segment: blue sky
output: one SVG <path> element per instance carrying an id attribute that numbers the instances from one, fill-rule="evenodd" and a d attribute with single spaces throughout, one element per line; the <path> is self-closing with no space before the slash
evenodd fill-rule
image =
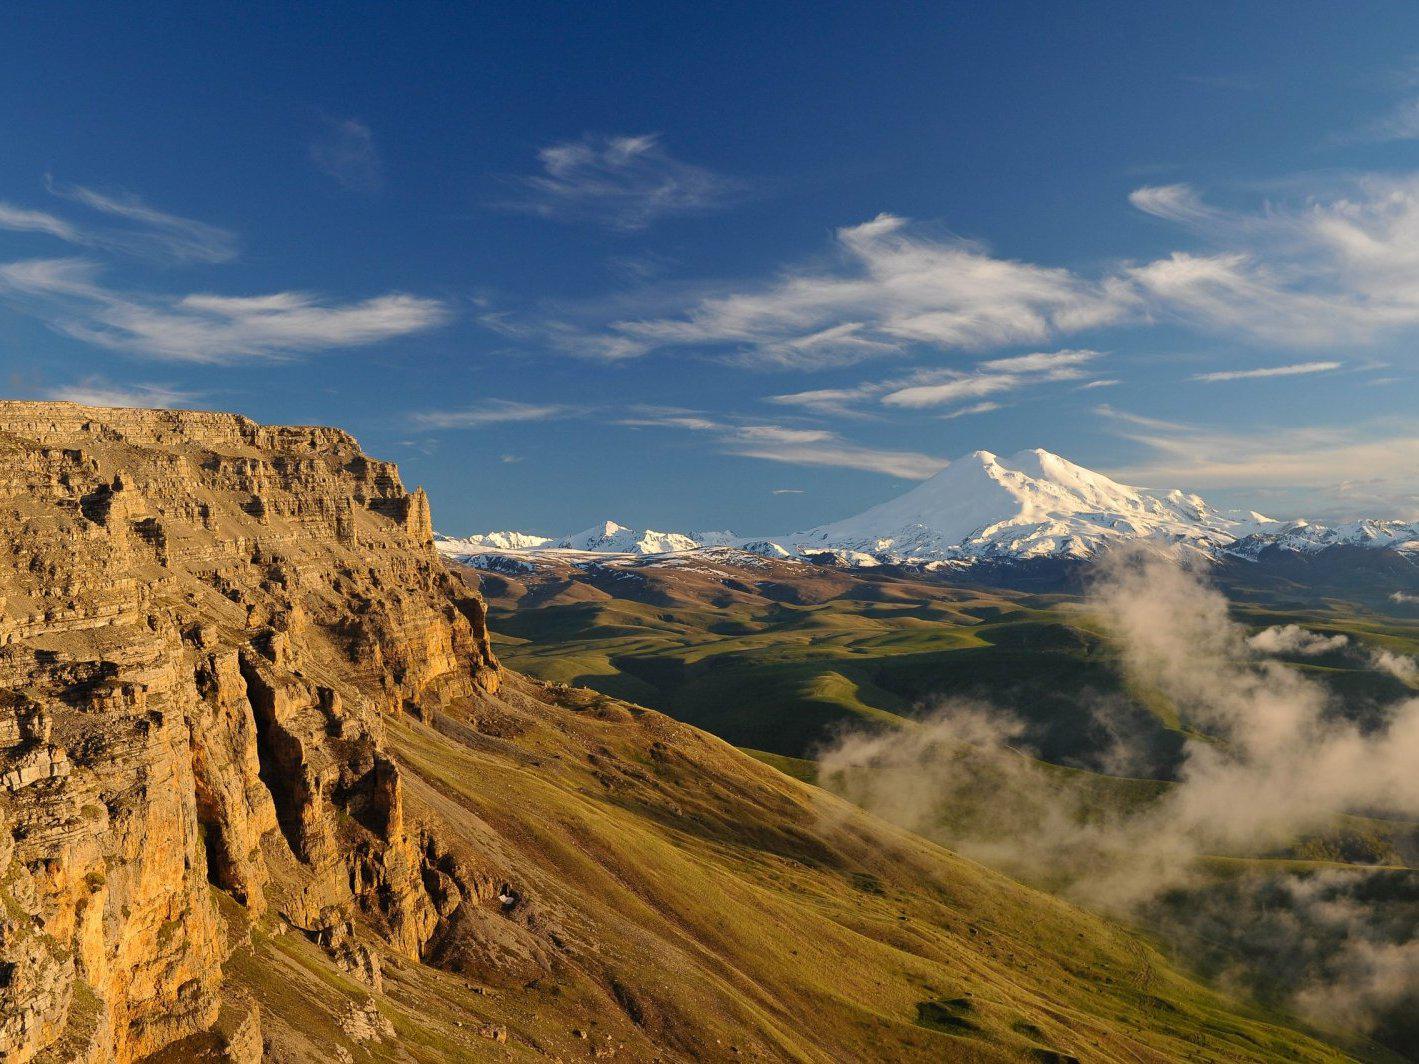
<path id="1" fill-rule="evenodd" d="M 779 533 L 849 514 L 899 492 L 962 452 L 1042 446 L 1136 484 L 1184 488 L 1279 515 L 1419 517 L 1419 7 L 1410 4 L 1190 5 L 1083 4 L 915 5 L 303 5 L 194 13 L 192 6 L 50 4 L 9 11 L 0 51 L 0 359 L 7 396 L 230 408 L 264 421 L 341 424 L 431 492 L 438 526 L 455 533 L 507 527 L 563 533 L 608 517 L 639 526 Z"/>

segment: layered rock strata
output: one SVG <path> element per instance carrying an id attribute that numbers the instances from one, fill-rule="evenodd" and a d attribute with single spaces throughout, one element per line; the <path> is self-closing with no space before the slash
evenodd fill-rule
<path id="1" fill-rule="evenodd" d="M 404 490 L 394 466 L 366 457 L 349 434 L 326 428 L 269 428 L 226 414 L 81 408 L 67 403 L 0 403 L 0 825 L 0 1060 L 20 1063 L 46 1053 L 58 1059 L 132 1060 L 218 1024 L 227 937 L 211 888 L 227 892 L 255 918 L 268 909 L 327 948 L 345 969 L 374 984 L 380 974 L 354 927 L 373 927 L 389 947 L 415 960 L 439 929 L 456 887 L 439 865 L 438 843 L 405 821 L 399 769 L 381 747 L 385 715 L 486 696 L 500 684 L 478 596 L 445 570 L 433 551 L 427 500 Z"/>

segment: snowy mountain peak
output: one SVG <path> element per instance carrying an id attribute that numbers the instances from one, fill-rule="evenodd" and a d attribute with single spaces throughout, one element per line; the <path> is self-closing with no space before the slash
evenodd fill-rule
<path id="1" fill-rule="evenodd" d="M 702 547 L 728 545 L 738 541 L 732 532 L 710 531 L 689 534 L 630 528 L 612 520 L 607 520 L 575 534 L 558 537 L 548 537 L 512 531 L 491 532 L 460 538 L 436 536 L 436 547 L 447 557 L 460 558 L 489 553 L 564 551 L 615 554 L 655 554 L 681 552 Z"/>
<path id="2" fill-rule="evenodd" d="M 1124 485 L 1037 447 L 1003 458 L 988 451 L 974 451 L 901 496 L 852 517 L 790 537 L 799 548 L 855 551 L 897 559 L 952 559 L 1055 556 L 1086 557 L 1112 541 L 1145 539 L 1210 551 L 1253 530 L 1256 515 L 1230 515 L 1214 510 L 1198 497 L 1180 492 L 1157 493 Z"/>
<path id="3" fill-rule="evenodd" d="M 551 538 L 521 532 L 500 531 L 472 535 L 462 538 L 455 538 L 439 534 L 435 536 L 435 546 L 443 553 L 451 555 L 476 553 L 488 550 L 534 550 L 544 547 L 553 542 Z"/>
<path id="4" fill-rule="evenodd" d="M 700 545 L 697 541 L 682 533 L 632 529 L 609 520 L 599 525 L 557 541 L 556 548 L 592 552 L 650 554 L 689 550 Z"/>
<path id="5" fill-rule="evenodd" d="M 462 539 L 437 538 L 441 553 L 465 561 L 477 555 L 529 556 L 550 551 L 603 554 L 656 555 L 727 546 L 749 553 L 781 558 L 827 551 L 847 565 L 873 565 L 885 562 L 941 563 L 950 566 L 1045 559 L 1086 559 L 1115 544 L 1141 541 L 1182 553 L 1255 559 L 1273 552 L 1314 553 L 1337 547 L 1380 548 L 1419 560 L 1419 523 L 1364 521 L 1330 527 L 1303 521 L 1277 522 L 1258 513 L 1219 511 L 1197 495 L 1178 490 L 1156 491 L 1123 484 L 1038 447 L 1004 457 L 981 449 L 957 460 L 902 495 L 852 517 L 788 536 L 745 540 L 723 531 L 682 533 L 630 528 L 609 520 L 570 536 L 546 537 L 514 532 L 494 532 Z"/>

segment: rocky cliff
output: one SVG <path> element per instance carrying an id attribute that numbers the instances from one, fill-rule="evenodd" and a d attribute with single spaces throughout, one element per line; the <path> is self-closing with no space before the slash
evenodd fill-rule
<path id="1" fill-rule="evenodd" d="M 209 883 L 226 891 L 256 916 L 272 906 L 286 922 L 325 943 L 341 964 L 373 980 L 378 969 L 352 933 L 357 920 L 370 926 L 403 955 L 418 958 L 442 920 L 436 849 L 404 820 L 399 770 L 382 749 L 385 715 L 478 698 L 499 686 L 480 599 L 446 571 L 433 554 L 427 500 L 405 491 L 393 466 L 370 459 L 341 431 L 319 428 L 266 428 L 226 414 L 84 409 L 66 404 L 0 403 L 0 521 L 7 538 L 0 555 L 0 873 L 0 959 L 10 976 L 0 987 L 0 1059 L 24 1062 L 50 1046 L 89 1060 L 131 1060 L 216 1023 L 227 940 Z"/>
<path id="2" fill-rule="evenodd" d="M 666 717 L 575 688 L 541 685 L 501 670 L 491 650 L 482 600 L 435 556 L 426 499 L 336 429 L 263 427 L 233 415 L 0 402 L 0 1061 L 414 1061 L 613 1057 L 636 1060 L 1053 1059 L 1333 1059 L 1330 1048 L 1250 1015 L 1181 977 L 1131 935 L 879 823 Z"/>

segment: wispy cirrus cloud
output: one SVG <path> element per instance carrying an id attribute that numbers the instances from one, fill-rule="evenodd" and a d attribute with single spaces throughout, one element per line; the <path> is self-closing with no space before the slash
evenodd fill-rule
<path id="1" fill-rule="evenodd" d="M 934 475 L 948 464 L 947 460 L 918 452 L 874 448 L 836 440 L 832 442 L 767 447 L 750 442 L 729 443 L 723 453 L 800 466 L 814 466 L 860 470 L 908 480 L 922 480 Z"/>
<path id="2" fill-rule="evenodd" d="M 1301 348 L 1344 341 L 1364 343 L 1419 328 L 1419 174 L 1399 175 L 1358 175 L 1298 197 L 1267 201 L 1251 212 L 1209 206 L 1189 185 L 1172 185 L 1136 189 L 1129 199 L 1140 210 L 1184 227 L 1215 246 L 1207 253 L 1176 251 L 1165 258 L 1125 269 L 1122 273 L 1156 311 L 1208 329 Z"/>
<path id="3" fill-rule="evenodd" d="M 996 411 L 1005 408 L 1005 404 L 992 401 L 985 401 L 960 408 L 942 415 L 942 420 L 953 420 L 964 417 L 979 415 Z"/>
<path id="4" fill-rule="evenodd" d="M 237 236 L 228 230 L 152 207 L 136 195 L 128 192 L 105 192 L 81 185 L 64 185 L 47 178 L 47 187 L 52 194 L 119 221 L 124 228 L 85 229 L 75 243 L 178 263 L 219 263 L 233 260 L 238 252 Z"/>
<path id="5" fill-rule="evenodd" d="M 846 440 L 837 433 L 823 428 L 778 424 L 717 415 L 675 407 L 639 406 L 621 412 L 603 408 L 557 404 L 534 404 L 492 398 L 466 408 L 420 412 L 411 417 L 415 427 L 427 430 L 467 429 L 512 423 L 594 417 L 622 427 L 677 430 L 705 436 L 723 454 L 750 457 L 793 465 L 860 469 L 905 479 L 922 479 L 944 467 L 946 461 L 916 452 L 866 447 Z"/>
<path id="6" fill-rule="evenodd" d="M 70 243 L 86 243 L 86 239 L 80 231 L 65 220 L 47 212 L 29 209 L 5 202 L 0 201 L 0 229 L 44 233 Z"/>
<path id="7" fill-rule="evenodd" d="M 481 403 L 459 409 L 426 411 L 414 414 L 411 419 L 415 426 L 424 429 L 437 430 L 481 428 L 491 425 L 554 420 L 578 415 L 584 411 L 579 408 L 558 404 L 535 404 L 499 399 L 490 399 Z"/>
<path id="8" fill-rule="evenodd" d="M 606 136 L 588 135 L 576 141 L 564 141 L 544 147 L 537 153 L 542 173 L 515 179 L 524 194 L 505 206 L 550 219 L 592 223 L 627 232 L 642 230 L 664 217 L 705 212 L 723 206 L 743 193 L 743 183 L 675 157 L 664 147 L 658 134 Z"/>
<path id="9" fill-rule="evenodd" d="M 1137 297 L 1122 280 L 1090 281 L 1064 269 L 997 258 L 979 244 L 956 237 L 935 238 L 914 234 L 905 219 L 884 213 L 870 222 L 837 230 L 835 265 L 792 268 L 770 283 L 697 298 L 677 315 L 616 320 L 600 330 L 586 331 L 587 355 L 602 358 L 609 344 L 619 358 L 636 357 L 658 350 L 691 347 L 717 349 L 748 365 L 811 369 L 852 363 L 901 352 L 913 344 L 944 350 L 977 350 L 1035 341 L 1118 322 L 1137 308 Z"/>
<path id="10" fill-rule="evenodd" d="M 979 242 L 931 232 L 889 213 L 837 230 L 828 255 L 784 267 L 768 280 L 658 286 L 637 309 L 624 292 L 597 305 L 546 307 L 534 322 L 501 312 L 482 319 L 491 328 L 557 352 L 603 361 L 625 361 L 661 352 L 688 351 L 753 368 L 817 370 L 862 362 L 996 349 L 1053 340 L 1125 324 L 1147 327 L 1165 321 L 1274 348 L 1380 342 L 1419 330 L 1419 174 L 1294 180 L 1282 196 L 1242 209 L 1212 205 L 1187 183 L 1138 188 L 1128 197 L 1135 208 L 1182 228 L 1204 245 L 1091 273 L 997 256 Z M 1005 381 L 971 380 L 943 390 L 946 400 L 963 388 L 981 396 L 1006 387 Z M 819 388 L 815 401 L 821 410 L 850 408 L 854 397 Z"/>
<path id="11" fill-rule="evenodd" d="M 175 264 L 194 262 L 217 263 L 231 260 L 237 253 L 237 238 L 228 230 L 153 208 L 129 192 L 106 193 L 80 185 L 65 185 L 47 178 L 46 186 L 50 194 L 117 221 L 116 225 L 77 223 L 50 212 L 0 202 L 0 229 L 42 233 L 79 247 L 129 254 Z"/>
<path id="12" fill-rule="evenodd" d="M 1259 426 L 1249 431 L 1209 425 L 1182 423 L 1142 416 L 1101 404 L 1094 411 L 1121 436 L 1145 447 L 1143 459 L 1108 473 L 1125 481 L 1153 486 L 1255 493 L 1259 509 L 1269 498 L 1310 518 L 1354 519 L 1362 516 L 1419 519 L 1419 433 L 1402 421 L 1376 421 L 1333 427 L 1289 427 Z"/>
<path id="13" fill-rule="evenodd" d="M 766 401 L 828 415 L 865 417 L 862 405 L 870 402 L 896 408 L 919 409 L 940 406 L 1015 391 L 1049 382 L 1077 380 L 1087 375 L 1084 366 L 1104 356 L 1102 352 L 1086 349 L 1066 349 L 982 361 L 973 370 L 923 369 L 902 377 L 868 381 L 852 387 L 813 390 L 769 396 Z M 954 414 L 984 413 L 1001 407 L 998 402 L 979 402 Z"/>
<path id="14" fill-rule="evenodd" d="M 1409 98 L 1399 102 L 1386 113 L 1355 130 L 1336 138 L 1339 142 L 1354 141 L 1389 142 L 1419 139 L 1419 98 Z"/>
<path id="15" fill-rule="evenodd" d="M 38 317 L 58 331 L 97 346 L 151 359 L 213 364 L 253 359 L 276 359 L 326 349 L 364 345 L 433 328 L 447 321 L 451 314 L 441 301 L 396 293 L 354 302 L 333 302 L 302 292 L 280 292 L 256 296 L 227 296 L 205 293 L 177 296 L 125 291 L 103 284 L 99 265 L 87 259 L 24 260 L 0 265 L 0 297 Z"/>
<path id="16" fill-rule="evenodd" d="M 1260 379 L 1305 375 L 1328 372 L 1342 368 L 1343 363 L 1336 361 L 1317 361 L 1244 370 L 1215 371 L 1195 375 L 1189 379 L 1202 382 L 1220 382 L 1237 380 Z"/>
<path id="17" fill-rule="evenodd" d="M 308 156 L 313 165 L 348 191 L 364 194 L 374 194 L 382 189 L 384 182 L 383 162 L 374 140 L 373 132 L 367 124 L 355 118 L 338 119 L 326 116 L 321 131 L 309 145 Z"/>
<path id="18" fill-rule="evenodd" d="M 202 399 L 201 393 L 178 389 L 169 385 L 152 383 L 114 384 L 101 377 L 91 376 L 74 383 L 48 389 L 45 394 L 48 399 L 72 402 L 87 406 L 151 408 L 191 408 L 199 405 Z"/>
<path id="19" fill-rule="evenodd" d="M 1067 349 L 1054 352 L 1043 352 L 981 362 L 973 372 L 935 371 L 921 374 L 922 382 L 890 390 L 880 399 L 884 405 L 916 409 L 945 405 L 967 399 L 998 394 L 1045 382 L 1076 380 L 1086 375 L 1081 367 L 1101 357 L 1101 352 L 1084 349 Z"/>
<path id="20" fill-rule="evenodd" d="M 808 390 L 765 397 L 766 401 L 777 405 L 801 408 L 818 414 L 849 417 L 867 416 L 856 406 L 861 402 L 879 395 L 886 386 L 883 382 L 867 382 L 853 387 Z"/>
<path id="21" fill-rule="evenodd" d="M 122 287 L 107 283 L 98 253 L 117 253 L 151 259 L 168 266 L 225 263 L 238 255 L 238 240 L 231 231 L 152 207 L 136 195 L 48 181 L 48 192 L 105 219 L 97 224 L 78 224 L 51 213 L 0 203 L 0 228 L 42 233 L 88 250 L 86 257 L 31 258 L 0 264 L 0 299 L 13 308 L 39 318 L 56 331 L 101 348 L 156 360 L 218 364 L 254 359 L 274 360 L 327 349 L 361 346 L 434 328 L 450 320 L 451 312 L 442 301 L 396 292 L 361 300 L 339 301 L 296 290 L 241 297 L 200 291 L 184 295 Z"/>
<path id="22" fill-rule="evenodd" d="M 647 408 L 617 422 L 624 425 L 681 429 L 712 436 L 721 453 L 794 465 L 858 469 L 910 480 L 925 479 L 947 465 L 946 460 L 917 452 L 876 448 L 856 444 L 829 430 L 788 426 L 747 421 L 734 421 L 678 409 Z"/>

